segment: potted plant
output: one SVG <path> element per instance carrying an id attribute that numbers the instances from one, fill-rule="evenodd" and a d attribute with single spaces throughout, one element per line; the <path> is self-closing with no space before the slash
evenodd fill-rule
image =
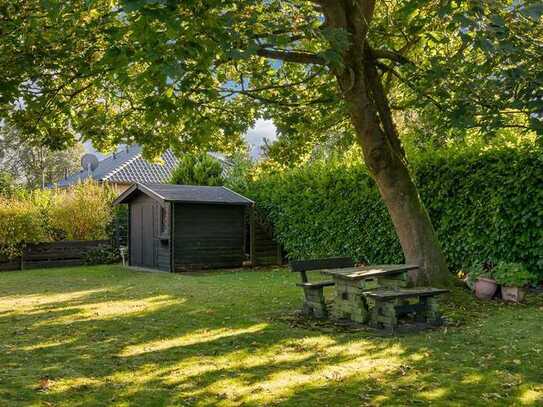
<path id="1" fill-rule="evenodd" d="M 496 280 L 501 286 L 502 299 L 506 301 L 518 303 L 523 301 L 526 291 L 525 286 L 536 281 L 536 276 L 528 271 L 524 265 L 519 263 L 513 263 L 499 262 L 494 269 L 494 275 Z"/>
<path id="2" fill-rule="evenodd" d="M 497 290 L 497 284 L 492 275 L 492 270 L 493 264 L 489 262 L 483 262 L 477 261 L 468 268 L 468 274 L 466 280 L 468 287 L 474 290 L 477 298 L 482 299 L 491 299 L 495 294 Z"/>

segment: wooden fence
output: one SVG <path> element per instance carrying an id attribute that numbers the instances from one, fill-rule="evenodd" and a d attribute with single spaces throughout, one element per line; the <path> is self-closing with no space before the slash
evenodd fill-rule
<path id="1" fill-rule="evenodd" d="M 64 241 L 50 242 L 30 245 L 25 248 L 22 256 L 12 259 L 4 257 L 0 257 L 0 271 L 17 270 L 36 268 L 72 266 L 83 265 L 86 253 L 99 248 L 107 248 L 111 246 L 110 240 L 94 240 L 92 241 Z"/>

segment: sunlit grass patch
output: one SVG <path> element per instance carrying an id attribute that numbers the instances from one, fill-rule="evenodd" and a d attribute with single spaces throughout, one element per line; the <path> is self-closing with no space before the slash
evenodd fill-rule
<path id="1" fill-rule="evenodd" d="M 543 405 L 543 386 L 539 386 L 536 388 L 530 388 L 525 390 L 521 392 L 519 399 L 522 405 L 535 405 L 533 404 Z"/>
<path id="2" fill-rule="evenodd" d="M 169 405 L 204 406 L 251 406 L 274 405 L 308 406 L 505 405 L 541 405 L 543 392 L 543 337 L 540 333 L 543 301 L 533 296 L 526 307 L 477 302 L 467 292 L 456 290 L 443 308 L 454 324 L 446 328 L 398 337 L 380 337 L 368 332 L 321 331 L 290 326 L 278 316 L 291 314 L 300 306 L 301 293 L 295 285 L 296 277 L 282 269 L 267 272 L 235 271 L 185 275 L 133 272 L 117 267 L 83 267 L 63 270 L 42 270 L 0 274 L 0 406 L 56 405 L 155 406 Z"/>
<path id="3" fill-rule="evenodd" d="M 265 328 L 268 324 L 259 324 L 243 329 L 230 329 L 222 328 L 210 330 L 205 330 L 194 332 L 190 334 L 175 338 L 166 338 L 146 343 L 130 346 L 121 352 L 120 356 L 128 357 L 129 356 L 140 355 L 149 352 L 155 352 L 170 349 L 175 347 L 179 347 L 197 344 L 211 341 L 227 337 L 257 332 Z"/>

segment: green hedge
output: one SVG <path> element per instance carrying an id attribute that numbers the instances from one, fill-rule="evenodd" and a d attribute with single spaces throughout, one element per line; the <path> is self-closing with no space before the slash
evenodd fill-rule
<path id="1" fill-rule="evenodd" d="M 496 149 L 485 151 L 448 151 L 419 157 L 411 163 L 419 190 L 437 231 L 452 270 L 458 270 L 461 266 L 480 259 L 488 259 L 524 263 L 543 277 L 543 154 L 540 150 L 527 149 Z M 385 207 L 381 202 L 376 186 L 362 164 L 348 166 L 334 160 L 327 162 L 317 162 L 307 166 L 278 173 L 260 174 L 243 192 L 257 202 L 258 207 L 274 225 L 279 239 L 292 258 L 338 255 L 348 255 L 369 263 L 394 263 L 403 261 L 401 249 Z"/>

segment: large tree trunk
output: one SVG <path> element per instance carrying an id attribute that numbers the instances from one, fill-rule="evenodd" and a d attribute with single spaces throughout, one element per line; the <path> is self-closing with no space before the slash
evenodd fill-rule
<path id="1" fill-rule="evenodd" d="M 393 122 L 387 99 L 376 66 L 376 62 L 366 41 L 367 33 L 373 14 L 374 0 L 328 0 L 321 3 L 327 24 L 332 27 L 345 29 L 351 35 L 351 46 L 343 53 L 343 67 L 334 71 L 344 98 L 347 102 L 351 120 L 358 136 L 358 141 L 362 148 L 365 162 L 378 187 L 396 230 L 407 262 L 419 265 L 420 269 L 409 276 L 416 285 L 432 284 L 440 286 L 449 285 L 452 279 L 447 269 L 446 262 L 428 214 L 421 201 L 417 190 L 408 170 L 406 157 Z"/>

